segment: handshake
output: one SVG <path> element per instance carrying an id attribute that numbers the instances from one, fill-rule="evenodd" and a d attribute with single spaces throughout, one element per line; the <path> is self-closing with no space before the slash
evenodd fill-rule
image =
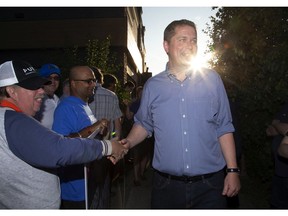
<path id="1" fill-rule="evenodd" d="M 110 140 L 112 149 L 112 154 L 107 157 L 114 165 L 120 160 L 128 153 L 129 147 L 128 143 L 126 139 L 119 141 L 117 136 L 116 140 L 115 138 L 113 138 Z M 109 125 L 109 121 L 108 121 L 105 119 L 101 119 L 92 125 L 93 128 L 94 126 L 93 130 L 98 131 L 99 131 L 99 135 L 100 133 L 104 138 L 107 134 L 105 133 L 107 133 Z"/>
<path id="2" fill-rule="evenodd" d="M 112 140 L 110 140 L 112 147 L 112 151 L 111 155 L 108 156 L 108 158 L 114 165 L 120 160 L 127 154 L 129 149 L 129 145 L 126 143 L 122 141 Z"/>

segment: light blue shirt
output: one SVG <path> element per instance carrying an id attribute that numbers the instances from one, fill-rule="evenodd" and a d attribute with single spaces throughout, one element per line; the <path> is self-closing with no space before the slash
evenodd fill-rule
<path id="1" fill-rule="evenodd" d="M 192 176 L 214 172 L 218 171 L 224 167 L 226 163 L 223 156 L 218 138 L 227 133 L 235 132 L 232 123 L 232 119 L 228 100 L 224 86 L 220 77 L 215 71 L 208 69 L 203 69 L 200 71 L 191 72 L 182 83 L 178 80 L 167 70 L 149 79 L 145 84 L 142 96 L 140 108 L 134 118 L 136 124 L 139 124 L 146 129 L 150 136 L 154 130 L 155 141 L 155 145 L 153 161 L 153 167 L 159 171 L 175 175 L 185 175 Z"/>

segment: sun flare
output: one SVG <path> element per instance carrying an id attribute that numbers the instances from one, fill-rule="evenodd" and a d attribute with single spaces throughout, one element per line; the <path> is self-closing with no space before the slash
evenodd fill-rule
<path id="1" fill-rule="evenodd" d="M 208 68 L 210 65 L 209 66 L 209 61 L 211 60 L 213 56 L 212 53 L 205 53 L 207 54 L 199 55 L 199 54 L 192 59 L 190 64 L 192 69 L 197 71 L 201 69 L 202 68 L 206 68 L 204 67 Z"/>

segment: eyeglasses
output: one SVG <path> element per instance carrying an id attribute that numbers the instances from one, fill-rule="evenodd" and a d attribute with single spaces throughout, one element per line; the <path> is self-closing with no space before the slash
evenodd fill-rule
<path id="1" fill-rule="evenodd" d="M 93 83 L 96 83 L 98 81 L 95 79 L 88 79 L 84 80 L 73 80 L 76 81 L 80 81 L 85 82 L 90 85 Z"/>

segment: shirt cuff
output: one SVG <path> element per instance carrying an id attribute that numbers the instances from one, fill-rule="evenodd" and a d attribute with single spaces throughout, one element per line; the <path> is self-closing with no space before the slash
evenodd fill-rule
<path id="1" fill-rule="evenodd" d="M 102 149 L 102 155 L 104 156 L 111 155 L 112 153 L 112 145 L 110 140 L 101 140 L 102 146 L 103 151 Z"/>

